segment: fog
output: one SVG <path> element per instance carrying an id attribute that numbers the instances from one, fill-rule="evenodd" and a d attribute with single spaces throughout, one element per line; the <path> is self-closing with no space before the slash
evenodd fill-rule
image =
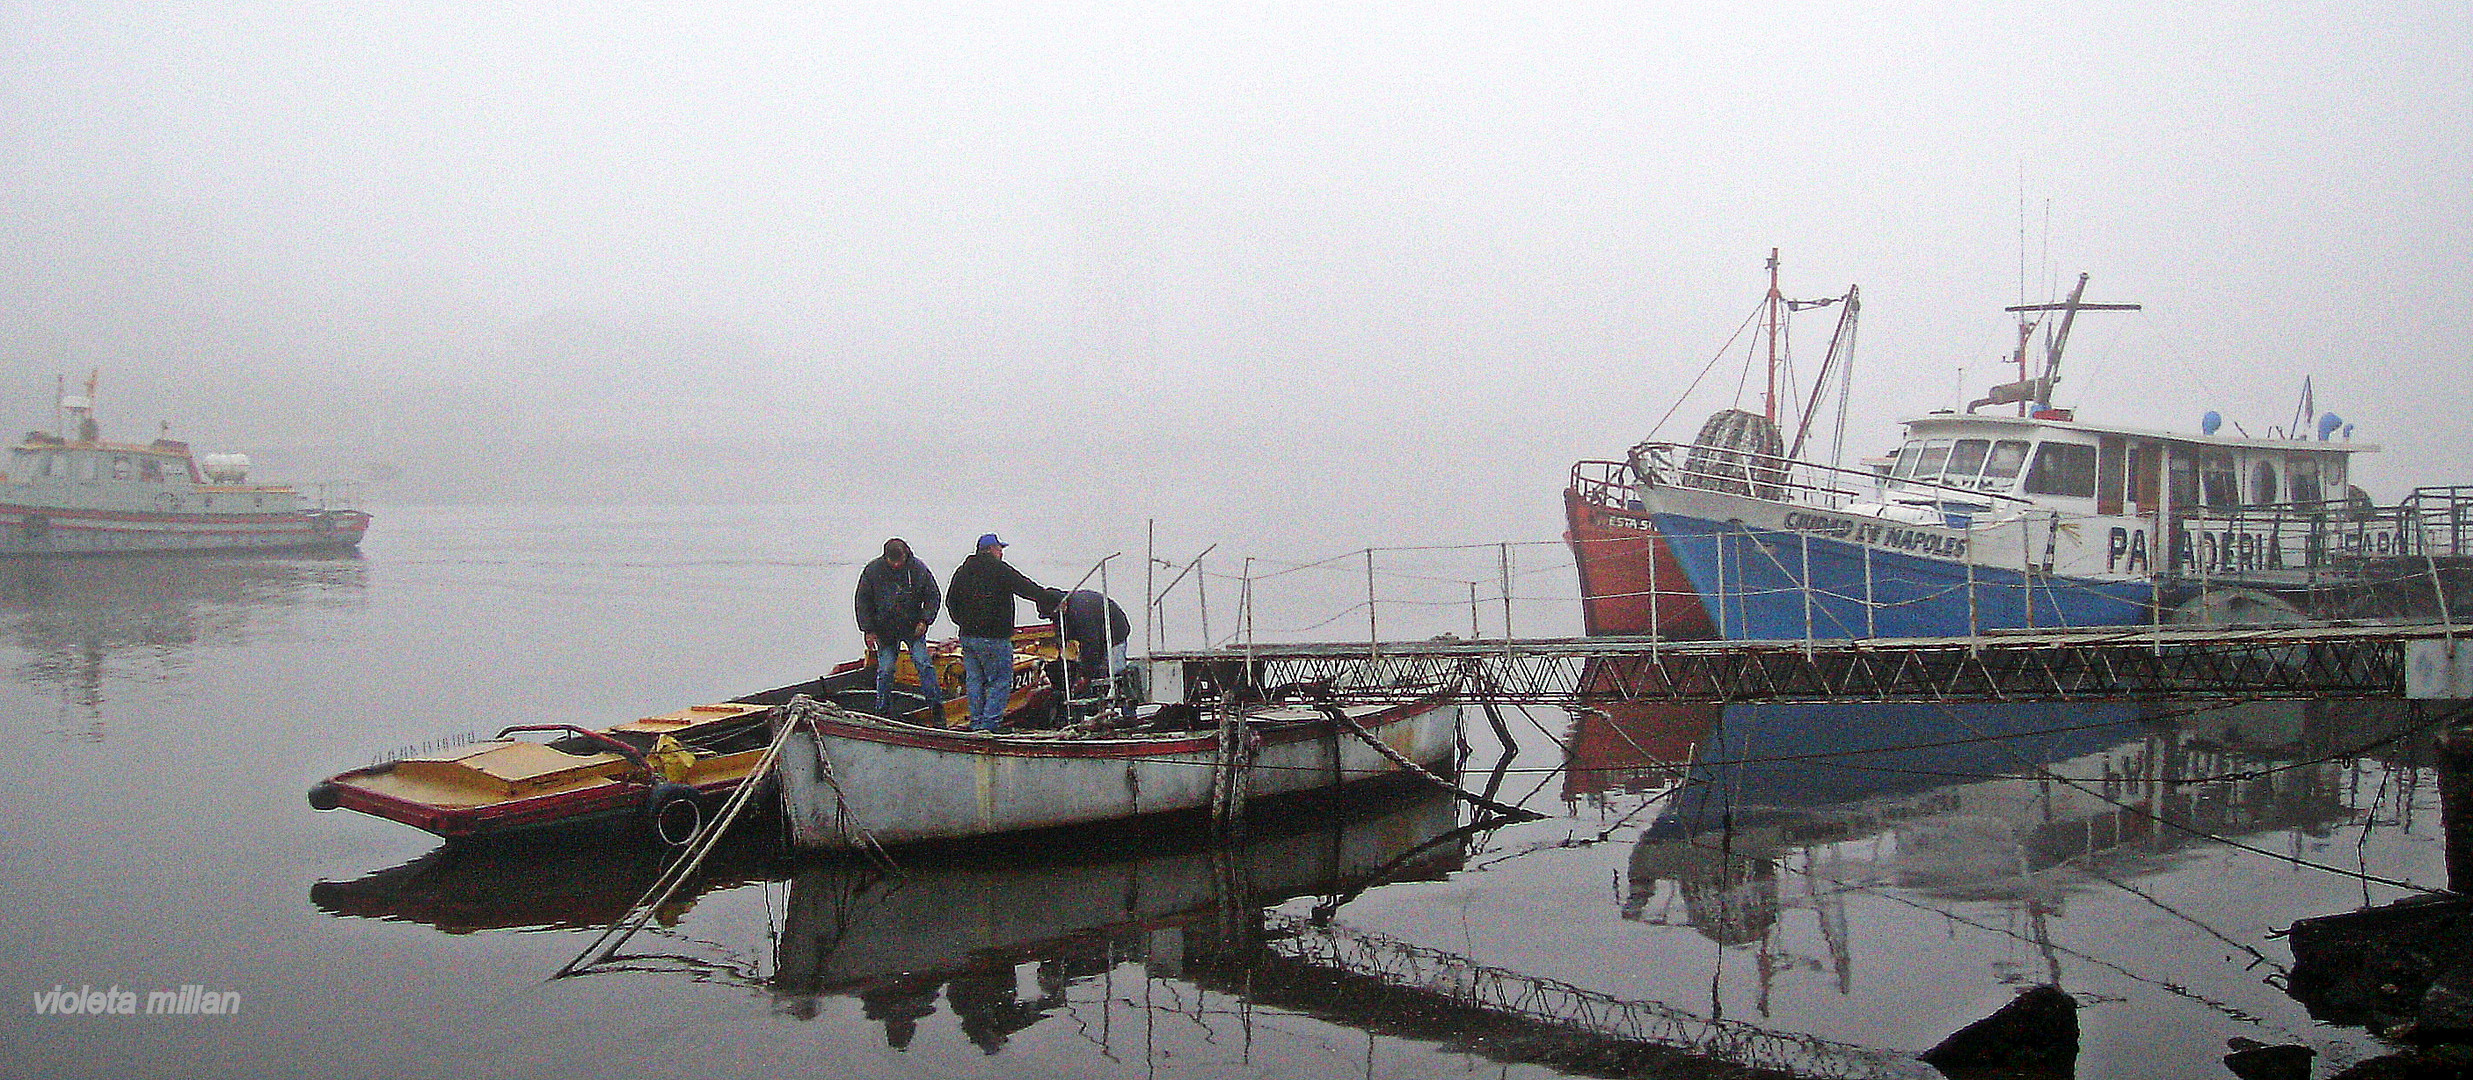
<path id="1" fill-rule="evenodd" d="M 2468 477 L 2462 381 L 2473 365 L 2473 9 L 2459 2 L 2375 6 L 2074 4 L 1770 5 L 1757 15 L 1698 5 L 288 5 L 8 4 L 0 95 L 0 423 L 47 427 L 57 383 L 99 368 L 105 433 L 244 450 L 300 479 L 374 475 L 380 501 L 1032 501 L 1085 496 L 1115 517 L 1307 514 L 1342 523 L 1333 546 L 1431 536 L 1532 539 L 1560 531 L 1554 496 L 1572 459 L 1613 456 L 1646 434 L 1755 308 L 1774 246 L 1790 297 L 1864 291 L 1848 452 L 1880 452 L 1902 416 L 1979 397 L 2013 344 L 2007 304 L 2056 298 L 2084 270 L 2091 300 L 2146 305 L 2078 320 L 2059 401 L 2088 418 L 2188 431 L 2212 408 L 2254 435 L 2290 421 L 2303 383 L 2385 452 L 2358 473 L 2380 498 Z M 1735 400 L 1740 357 L 1723 361 L 1658 434 L 1687 439 L 1703 414 Z M 1795 326 L 1799 370 L 1809 377 L 1831 325 L 1826 312 Z"/>

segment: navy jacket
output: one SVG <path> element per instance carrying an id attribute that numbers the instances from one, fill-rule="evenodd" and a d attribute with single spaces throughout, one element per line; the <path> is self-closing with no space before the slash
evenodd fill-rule
<path id="1" fill-rule="evenodd" d="M 1039 601 L 1047 592 L 1000 558 L 974 553 L 954 571 L 946 604 L 963 637 L 1010 639 L 1015 625 L 1015 597 Z"/>
<path id="2" fill-rule="evenodd" d="M 861 632 L 876 634 L 881 641 L 907 642 L 917 635 L 917 627 L 937 621 L 941 597 L 936 578 L 914 554 L 898 569 L 880 556 L 862 570 L 855 596 L 856 619 Z"/>

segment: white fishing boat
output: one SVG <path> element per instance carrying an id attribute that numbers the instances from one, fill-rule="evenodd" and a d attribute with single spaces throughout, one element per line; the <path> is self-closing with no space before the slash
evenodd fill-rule
<path id="1" fill-rule="evenodd" d="M 1206 712 L 1175 704 L 1152 714 L 1142 730 L 974 732 L 924 726 L 814 703 L 776 713 L 787 724 L 776 769 L 788 836 L 798 848 L 829 851 L 980 838 L 1035 830 L 1212 810 L 1232 778 L 1251 800 L 1334 788 L 1405 773 L 1404 761 L 1429 770 L 1447 765 L 1455 752 L 1460 714 L 1456 695 L 1435 691 L 1386 705 L 1286 704 L 1247 708 L 1233 734 Z"/>
<path id="2" fill-rule="evenodd" d="M 29 430 L 12 449 L 6 471 L 0 474 L 0 556 L 272 550 L 347 549 L 358 545 L 372 520 L 337 489 L 313 497 L 291 486 L 250 483 L 251 460 L 240 454 L 195 455 L 186 442 L 161 437 L 143 444 L 106 441 L 94 417 L 94 378 L 89 377 L 84 396 L 62 394 L 60 402 L 58 431 Z"/>

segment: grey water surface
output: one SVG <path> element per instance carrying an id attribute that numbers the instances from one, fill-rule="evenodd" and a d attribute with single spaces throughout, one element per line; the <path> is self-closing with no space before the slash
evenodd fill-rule
<path id="1" fill-rule="evenodd" d="M 387 508 L 360 555 L 0 563 L 0 808 L 0 1074 L 34 1077 L 1375 1077 L 1731 1074 L 1736 1065 L 1835 1075 L 1930 1075 L 1910 1058 L 2033 983 L 2057 982 L 2081 1003 L 2080 1076 L 2220 1076 L 2226 1038 L 2311 1044 L 2327 1066 L 2378 1052 L 2358 1031 L 2317 1026 L 2277 987 L 2290 957 L 2274 934 L 2296 918 L 2390 900 L 2444 882 L 2434 786 L 2406 732 L 2435 716 L 2396 704 L 2307 703 L 1990 712 L 1966 709 L 1507 710 L 1513 752 L 1471 711 L 1467 783 L 1549 816 L 1492 828 L 1447 798 L 1408 790 L 1259 822 L 1246 845 L 1215 852 L 1184 832 L 907 857 L 897 878 L 861 864 L 790 861 L 752 828 L 605 970 L 551 979 L 653 879 L 662 856 L 612 828 L 464 851 L 374 817 L 311 811 L 302 794 L 320 776 L 526 721 L 607 724 L 808 677 L 850 652 L 848 585 L 873 542 L 825 508 Z M 1715 728 L 1788 732 L 1865 752 L 1999 723 L 2044 736 L 1935 751 L 1688 767 Z M 149 994 L 194 985 L 237 1002 L 227 1014 L 147 1014 Z M 128 991 L 135 1014 L 42 1011 L 53 990 Z M 1102 555 L 1049 548 L 1033 576 L 1063 577 Z"/>

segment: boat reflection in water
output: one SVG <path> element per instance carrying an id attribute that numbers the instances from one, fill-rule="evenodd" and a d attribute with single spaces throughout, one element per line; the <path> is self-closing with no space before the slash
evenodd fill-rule
<path id="1" fill-rule="evenodd" d="M 194 652 L 242 648 L 286 618 L 288 609 L 350 606 L 362 602 L 367 570 L 357 550 L 276 555 L 120 555 L 105 559 L 0 559 L 0 639 L 23 655 L 15 675 L 22 682 L 55 690 L 60 697 L 53 733 L 76 742 L 104 742 L 109 734 L 104 720 L 113 682 L 153 684 L 189 676 L 183 671 Z"/>
<path id="2" fill-rule="evenodd" d="M 675 850 L 645 843 L 629 831 L 629 822 L 582 825 L 555 833 L 517 834 L 480 843 L 447 843 L 406 863 L 347 882 L 321 881 L 311 885 L 312 904 L 332 915 L 421 923 L 453 935 L 492 930 L 597 930 L 625 916 L 653 883 Z M 747 884 L 784 879 L 791 871 L 779 854 L 778 838 L 751 828 L 724 839 L 689 888 L 656 915 L 665 926 L 677 923 L 701 896 Z"/>
<path id="3" fill-rule="evenodd" d="M 2345 703 L 2254 702 L 2195 706 L 1961 704 L 1728 706 L 1673 800 L 1643 834 L 1632 855 L 1622 914 L 1633 921 L 1688 924 L 1713 942 L 1767 947 L 1785 908 L 1814 909 L 1841 988 L 1847 983 L 1846 895 L 1884 885 L 1950 900 L 1983 900 L 2015 905 L 2039 928 L 2068 892 L 2093 880 L 2134 878 L 2168 866 L 2174 853 L 2210 838 L 2288 829 L 2317 834 L 2353 816 L 2341 789 L 2348 765 L 2327 752 L 2332 746 L 2363 746 L 2416 720 Z M 1791 728 L 1808 736 L 1800 743 L 1759 739 Z"/>
<path id="4" fill-rule="evenodd" d="M 1197 834 L 1127 836 L 1044 853 L 1035 861 L 958 854 L 904 853 L 901 875 L 884 875 L 862 862 L 809 864 L 794 877 L 771 988 L 781 1013 L 813 1019 L 830 996 L 856 997 L 892 1047 L 904 1048 L 941 997 L 966 1037 L 987 1053 L 996 1053 L 1012 1035 L 1067 1006 L 1066 988 L 1137 961 L 1154 977 L 1197 979 L 1226 957 L 1250 964 L 1259 951 L 1265 908 L 1299 896 L 1345 896 L 1376 882 L 1438 879 L 1461 865 L 1464 835 L 1455 799 L 1430 787 L 1353 803 L 1343 815 L 1299 813 L 1258 822 L 1244 844 L 1208 849 Z M 1035 988 L 1026 992 L 1016 974 L 1027 965 L 1035 970 Z"/>

